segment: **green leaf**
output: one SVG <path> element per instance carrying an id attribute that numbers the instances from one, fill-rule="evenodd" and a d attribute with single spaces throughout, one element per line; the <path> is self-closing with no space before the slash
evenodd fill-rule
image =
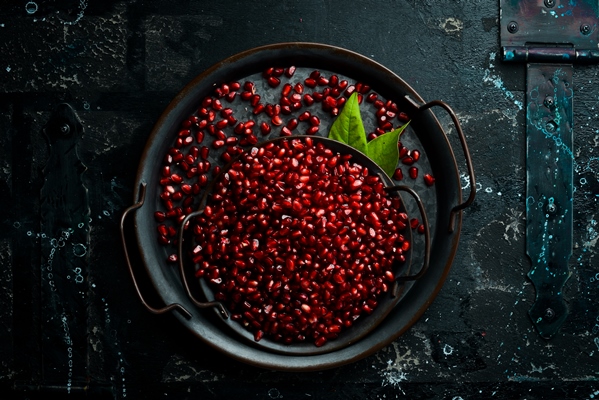
<path id="1" fill-rule="evenodd" d="M 328 136 L 330 138 L 349 145 L 367 155 L 367 139 L 363 123 L 361 117 L 357 94 L 353 93 L 348 99 L 339 115 L 332 125 Z"/>
<path id="2" fill-rule="evenodd" d="M 400 136 L 404 129 L 408 126 L 409 122 L 399 128 L 384 134 L 368 142 L 366 154 L 390 176 L 392 176 L 399 160 L 399 156 L 398 141 Z"/>

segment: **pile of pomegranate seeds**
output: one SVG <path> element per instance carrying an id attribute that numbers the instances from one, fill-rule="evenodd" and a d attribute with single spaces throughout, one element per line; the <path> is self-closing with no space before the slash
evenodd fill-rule
<path id="1" fill-rule="evenodd" d="M 387 292 L 394 279 L 393 266 L 406 260 L 404 254 L 411 246 L 401 233 L 410 223 L 406 214 L 398 212 L 400 198 L 388 196 L 379 177 L 370 174 L 368 169 L 352 161 L 351 156 L 334 153 L 321 142 L 310 138 L 277 140 L 243 153 L 217 181 L 201 216 L 196 218 L 192 228 L 196 244 L 191 255 L 198 268 L 196 276 L 205 278 L 212 287 L 216 299 L 223 302 L 231 313 L 231 317 L 253 332 L 256 342 L 264 336 L 283 343 L 311 341 L 318 347 L 335 338 L 361 316 L 372 312 L 377 305 L 380 295 Z"/>
<path id="2" fill-rule="evenodd" d="M 173 264 L 179 262 L 176 252 L 178 228 L 185 216 L 196 210 L 209 182 L 221 172 L 221 167 L 264 139 L 300 134 L 309 135 L 326 135 L 330 124 L 339 113 L 351 94 L 357 93 L 363 118 L 371 140 L 408 122 L 409 116 L 400 110 L 395 102 L 382 98 L 365 83 L 351 81 L 341 76 L 325 71 L 275 67 L 254 75 L 244 82 L 226 82 L 215 85 L 212 93 L 201 99 L 196 111 L 181 123 L 174 142 L 165 155 L 160 166 L 159 187 L 159 208 L 154 214 L 157 225 L 157 239 L 168 251 L 167 262 Z M 285 212 L 261 225 L 263 238 L 255 237 L 249 243 L 249 248 L 297 241 L 312 241 L 310 234 L 301 238 L 283 237 L 291 232 L 299 235 L 296 225 L 309 225 L 318 231 L 319 245 L 302 246 L 317 249 L 315 254 L 310 253 L 314 266 L 316 256 L 325 259 L 343 249 L 349 249 L 353 260 L 366 250 L 350 248 L 350 244 L 360 248 L 372 245 L 366 260 L 370 262 L 376 257 L 375 244 L 380 253 L 390 249 L 375 241 L 379 234 L 377 227 L 367 224 L 355 229 L 355 236 L 337 227 L 337 235 L 328 232 L 344 215 L 326 216 L 325 226 L 319 226 L 314 222 L 292 222 L 303 218 L 293 216 L 306 211 L 306 195 L 313 202 L 326 200 L 321 209 L 340 203 L 339 198 L 329 199 L 333 192 L 326 195 L 328 188 L 321 188 L 313 182 L 305 182 L 314 174 L 331 172 L 338 168 L 354 171 L 360 166 L 344 165 L 350 161 L 333 155 L 323 166 L 326 170 L 303 175 L 301 170 L 287 176 L 287 170 L 279 172 L 292 180 L 298 179 L 297 185 L 313 185 L 315 193 L 303 190 L 303 197 L 280 199 L 271 212 Z M 341 273 L 330 275 L 348 279 L 344 282 L 327 281 L 327 291 L 302 292 L 309 298 L 282 320 L 280 311 L 272 309 L 259 311 L 258 303 L 235 302 L 232 294 L 224 290 L 219 291 L 236 304 L 235 317 L 252 330 L 258 340 L 265 334 L 284 342 L 312 340 L 319 346 L 336 336 L 342 328 L 350 325 L 360 310 L 366 314 L 376 306 L 375 294 L 371 293 L 370 298 L 364 293 L 362 303 L 350 303 L 352 310 L 337 311 L 332 318 L 333 308 L 309 299 L 311 295 L 330 296 L 341 287 L 350 291 L 352 297 L 366 286 L 355 285 L 355 280 L 347 275 L 347 265 L 330 263 L 345 271 L 345 278 Z M 420 158 L 420 152 L 399 143 L 400 162 L 393 176 L 396 181 L 404 180 L 404 176 L 414 180 L 421 179 L 429 187 L 434 185 L 435 179 L 430 173 L 419 174 L 417 163 Z M 363 195 L 369 189 L 381 196 L 379 183 L 372 183 L 375 177 L 366 175 L 368 182 L 358 179 L 351 173 L 343 183 L 337 180 L 334 186 L 346 190 L 348 180 L 365 187 L 355 189 Z M 246 171 L 237 164 L 228 173 L 229 185 L 245 182 L 252 188 L 255 171 Z M 415 217 L 410 220 L 404 215 L 395 215 L 398 232 L 406 226 L 420 233 L 424 232 L 424 227 Z M 289 258 L 269 255 L 265 259 L 276 267 L 290 264 L 297 271 L 301 270 L 297 254 Z M 389 278 L 377 270 L 369 290 L 380 292 L 387 289 Z M 242 250 L 221 255 L 236 260 L 240 271 L 239 255 L 246 255 L 246 264 L 250 261 L 246 241 L 236 245 Z M 231 271 L 230 266 L 227 272 L 203 269 L 209 280 L 225 280 Z M 287 300 L 285 285 L 290 288 L 294 281 L 289 275 L 285 284 L 280 278 L 279 296 Z M 399 260 L 410 243 L 404 242 L 391 248 Z M 308 281 L 320 286 L 318 279 L 309 277 L 315 272 L 306 272 L 298 278 L 305 286 Z M 349 203 L 352 213 L 361 213 L 357 193 L 352 192 L 354 197 Z M 259 280 L 246 277 L 246 286 L 236 283 L 250 294 L 258 290 L 249 285 Z M 276 235 L 271 237 L 265 234 L 275 221 L 279 223 Z M 254 201 L 252 196 L 234 203 L 235 207 Z M 219 251 L 224 244 L 213 242 L 212 252 Z M 346 217 L 358 224 L 349 208 Z M 223 224 L 232 218 L 228 213 L 221 218 Z M 243 281 L 246 273 L 244 269 L 239 279 Z M 376 209 L 374 215 L 385 218 Z M 386 271 L 381 265 L 388 261 L 379 261 L 379 267 Z M 236 218 L 246 222 L 247 216 Z M 205 253 L 210 247 L 201 247 Z M 257 191 L 256 198 L 264 194 Z M 261 202 L 255 207 L 265 207 Z M 194 257 L 199 254 L 196 246 Z M 280 190 L 276 184 L 272 190 Z M 252 255 L 255 264 L 258 257 Z M 304 300 L 294 297 L 295 302 Z M 321 221 L 322 216 L 313 217 Z M 321 236 L 320 231 L 329 234 Z M 262 185 L 264 191 L 269 186 Z M 360 276 L 364 282 L 364 272 Z M 298 149 L 285 149 L 294 152 Z"/>

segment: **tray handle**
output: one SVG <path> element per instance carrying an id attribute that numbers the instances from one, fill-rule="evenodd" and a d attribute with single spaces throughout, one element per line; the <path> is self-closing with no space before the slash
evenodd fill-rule
<path id="1" fill-rule="evenodd" d="M 193 295 L 188 284 L 183 263 L 183 237 L 185 229 L 188 225 L 188 223 L 191 219 L 203 214 L 204 210 L 203 209 L 187 214 L 183 220 L 179 229 L 178 246 L 178 259 L 181 278 L 187 294 L 193 303 L 200 308 L 216 307 L 220 313 L 221 316 L 225 319 L 229 318 L 229 313 L 221 302 L 216 301 L 208 302 L 202 302 L 197 300 Z"/>
<path id="2" fill-rule="evenodd" d="M 400 191 L 406 192 L 413 197 L 417 204 L 421 215 L 422 223 L 425 229 L 424 236 L 425 234 L 425 251 L 423 264 L 420 270 L 416 274 L 412 275 L 397 277 L 395 283 L 392 293 L 394 296 L 398 294 L 399 287 L 399 283 L 417 280 L 426 274 L 430 261 L 430 249 L 431 245 L 429 224 L 425 209 L 421 199 L 417 193 L 410 187 L 402 185 L 392 186 L 385 189 L 387 192 Z"/>
<path id="3" fill-rule="evenodd" d="M 154 308 L 147 303 L 144 298 L 137 283 L 130 259 L 124 231 L 124 227 L 126 218 L 130 213 L 142 207 L 145 201 L 146 187 L 146 183 L 141 183 L 137 202 L 125 210 L 122 215 L 120 222 L 120 227 L 122 244 L 126 260 L 133 283 L 138 296 L 143 305 L 153 314 L 163 314 L 175 309 L 179 311 L 184 317 L 188 319 L 192 316 L 190 312 L 181 305 L 177 303 L 173 303 L 162 308 Z"/>
<path id="4" fill-rule="evenodd" d="M 408 96 L 404 98 L 414 107 L 419 111 L 423 111 L 436 106 L 443 108 L 450 116 L 454 125 L 456 128 L 461 145 L 464 154 L 469 177 L 470 189 L 470 194 L 467 200 L 452 208 L 450 214 L 449 233 L 453 232 L 455 228 L 455 220 L 456 214 L 472 204 L 475 198 L 476 192 L 476 184 L 474 171 L 471 157 L 467 143 L 462 129 L 456 114 L 448 104 L 440 100 L 436 100 L 420 105 Z"/>

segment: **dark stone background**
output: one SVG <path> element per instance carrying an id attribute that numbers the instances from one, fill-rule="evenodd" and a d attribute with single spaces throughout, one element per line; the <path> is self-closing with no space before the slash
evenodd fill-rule
<path id="1" fill-rule="evenodd" d="M 277 1 L 185 0 L 155 1 L 39 0 L 36 13 L 27 14 L 25 0 L 8 0 L 0 6 L 0 280 L 0 384 L 10 398 L 44 398 L 49 393 L 67 394 L 67 376 L 53 373 L 51 359 L 40 356 L 40 344 L 61 331 L 47 331 L 40 267 L 46 256 L 40 225 L 40 191 L 49 148 L 41 130 L 56 106 L 65 101 L 76 109 L 85 131 L 77 151 L 87 170 L 82 177 L 89 191 L 91 217 L 88 259 L 85 364 L 75 366 L 72 395 L 103 398 L 182 398 L 383 399 L 398 398 L 455 399 L 587 399 L 599 397 L 599 320 L 597 258 L 599 181 L 598 78 L 596 65 L 574 67 L 574 152 L 579 169 L 574 172 L 574 249 L 570 264 L 571 277 L 563 292 L 571 313 L 558 334 L 550 340 L 540 339 L 527 314 L 536 294 L 526 275 L 531 266 L 525 251 L 525 65 L 506 65 L 499 60 L 498 1 L 481 0 Z M 133 201 L 133 187 L 138 162 L 150 131 L 165 107 L 187 82 L 213 64 L 233 54 L 259 45 L 291 41 L 310 41 L 340 46 L 367 55 L 397 73 L 426 100 L 443 99 L 455 109 L 466 134 L 478 177 L 476 203 L 465 211 L 460 246 L 447 282 L 424 316 L 393 344 L 360 362 L 321 372 L 287 373 L 264 370 L 231 361 L 198 341 L 170 315 L 156 316 L 146 311 L 135 294 L 122 253 L 119 234 L 120 215 Z M 449 118 L 439 117 L 455 142 Z M 87 391 L 78 392 L 75 386 L 87 385 Z"/>

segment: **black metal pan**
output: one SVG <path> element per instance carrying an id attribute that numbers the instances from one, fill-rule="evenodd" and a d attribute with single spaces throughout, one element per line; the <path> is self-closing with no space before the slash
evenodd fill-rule
<path id="1" fill-rule="evenodd" d="M 134 195 L 135 204 L 125 211 L 121 220 L 123 244 L 128 255 L 123 230 L 126 217 L 134 213 L 134 224 L 139 252 L 150 279 L 166 306 L 161 308 L 155 308 L 147 304 L 139 290 L 130 264 L 130 271 L 139 297 L 150 312 L 159 313 L 177 310 L 175 314 L 182 324 L 202 341 L 236 360 L 268 369 L 302 371 L 326 369 L 353 362 L 375 352 L 395 340 L 415 323 L 432 302 L 441 288 L 451 268 L 458 245 L 462 220 L 462 210 L 473 202 L 475 195 L 475 178 L 465 138 L 455 114 L 448 105 L 440 101 L 425 102 L 410 86 L 388 69 L 362 55 L 337 47 L 311 43 L 282 43 L 252 49 L 233 56 L 215 65 L 190 82 L 169 105 L 156 124 L 147 144 L 139 166 Z M 154 212 L 161 207 L 159 196 L 160 161 L 176 139 L 182 122 L 196 111 L 203 98 L 214 90 L 215 84 L 259 76 L 266 69 L 273 66 L 295 66 L 299 71 L 317 69 L 334 73 L 352 80 L 366 83 L 383 98 L 392 100 L 410 116 L 411 122 L 401 138 L 403 144 L 421 151 L 420 172 L 430 172 L 436 179 L 434 187 L 428 187 L 420 180 L 402 182 L 410 185 L 418 194 L 426 211 L 430 233 L 430 255 L 429 266 L 399 299 L 380 322 L 363 336 L 340 347 L 318 354 L 286 354 L 254 344 L 224 326 L 220 317 L 210 310 L 200 307 L 189 297 L 178 269 L 164 263 L 169 251 L 156 241 Z M 466 200 L 462 199 L 460 174 L 453 150 L 444 130 L 431 110 L 435 106 L 448 112 L 455 126 L 466 161 L 467 174 L 470 184 L 470 194 Z M 424 265 L 425 246 L 415 243 L 412 255 L 412 266 Z M 325 134 L 332 121 L 323 118 L 323 128 L 319 134 Z M 409 215 L 418 215 L 416 205 L 408 206 Z M 414 235 L 414 242 L 424 241 L 423 235 Z M 373 124 L 367 114 L 364 118 L 364 124 Z"/>

